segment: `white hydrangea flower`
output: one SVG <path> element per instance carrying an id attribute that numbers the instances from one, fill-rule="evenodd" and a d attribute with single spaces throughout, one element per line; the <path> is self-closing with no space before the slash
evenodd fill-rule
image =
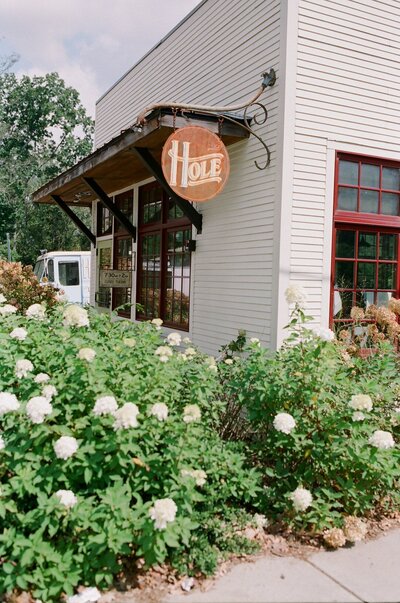
<path id="1" fill-rule="evenodd" d="M 186 345 L 191 343 L 191 339 L 188 337 L 184 337 L 182 341 L 184 345 L 185 344 Z"/>
<path id="2" fill-rule="evenodd" d="M 37 303 L 30 305 L 26 311 L 26 316 L 31 319 L 38 320 L 44 320 L 46 311 L 44 306 L 38 303 Z"/>
<path id="3" fill-rule="evenodd" d="M 20 404 L 15 394 L 10 393 L 6 392 L 0 392 L 0 417 L 4 415 L 5 413 L 15 411 L 19 409 Z"/>
<path id="4" fill-rule="evenodd" d="M 302 307 L 307 301 L 307 294 L 305 290 L 302 286 L 293 284 L 288 287 L 285 292 L 285 297 L 288 304 L 297 304 Z"/>
<path id="5" fill-rule="evenodd" d="M 179 333 L 173 332 L 174 333 L 170 333 L 167 337 L 167 342 L 172 346 L 179 346 L 181 343 L 181 336 Z"/>
<path id="6" fill-rule="evenodd" d="M 366 416 L 363 412 L 359 411 L 355 411 L 352 415 L 352 420 L 355 422 L 363 421 L 366 417 Z"/>
<path id="7" fill-rule="evenodd" d="M 218 372 L 218 368 L 217 366 L 216 359 L 212 356 L 208 356 L 205 360 L 205 364 L 207 364 L 209 368 L 212 372 Z"/>
<path id="8" fill-rule="evenodd" d="M 77 441 L 74 437 L 70 436 L 62 436 L 55 442 L 53 446 L 56 456 L 61 459 L 65 460 L 75 454 L 79 447 Z"/>
<path id="9" fill-rule="evenodd" d="M 16 361 L 16 368 L 15 373 L 18 379 L 19 378 L 23 378 L 27 376 L 29 372 L 30 372 L 34 369 L 32 362 L 26 359 L 20 359 Z"/>
<path id="10" fill-rule="evenodd" d="M 187 423 L 198 421 L 201 419 L 201 412 L 199 407 L 195 404 L 189 404 L 191 405 L 187 405 L 184 407 L 183 416 L 183 420 L 186 424 Z"/>
<path id="11" fill-rule="evenodd" d="M 224 362 L 226 363 L 224 364 L 231 365 L 233 364 L 233 359 L 231 358 L 227 358 Z"/>
<path id="12" fill-rule="evenodd" d="M 0 450 L 3 450 L 5 447 L 5 443 L 4 439 L 0 434 Z"/>
<path id="13" fill-rule="evenodd" d="M 303 487 L 299 486 L 291 493 L 289 497 L 292 501 L 294 507 L 296 511 L 305 511 L 312 503 L 313 498 L 311 492 Z"/>
<path id="14" fill-rule="evenodd" d="M 380 449 L 389 449 L 394 447 L 395 443 L 392 435 L 390 432 L 381 430 L 376 430 L 370 437 L 368 441 L 370 445 Z"/>
<path id="15" fill-rule="evenodd" d="M 39 373 L 39 374 L 35 376 L 34 380 L 37 384 L 41 384 L 46 382 L 50 380 L 50 376 L 48 374 L 44 373 Z"/>
<path id="16" fill-rule="evenodd" d="M 13 314 L 17 312 L 17 308 L 14 306 L 10 304 L 6 304 L 2 306 L 0 306 L 0 315 L 4 316 L 6 315 Z"/>
<path id="17" fill-rule="evenodd" d="M 331 341 L 335 340 L 336 337 L 334 332 L 330 329 L 321 327 L 321 328 L 314 329 L 313 333 L 314 332 L 315 336 L 323 340 L 324 341 Z"/>
<path id="18" fill-rule="evenodd" d="M 66 306 L 63 315 L 63 325 L 69 327 L 84 327 L 89 326 L 89 319 L 87 310 L 80 306 L 73 304 Z"/>
<path id="19" fill-rule="evenodd" d="M 159 360 L 162 362 L 167 362 L 169 359 L 173 354 L 173 353 L 172 349 L 168 346 L 160 346 L 155 350 L 154 355 L 159 356 Z"/>
<path id="20" fill-rule="evenodd" d="M 254 521 L 256 525 L 259 529 L 262 529 L 268 526 L 269 522 L 265 515 L 256 513 L 253 517 Z"/>
<path id="21" fill-rule="evenodd" d="M 89 363 L 93 361 L 96 355 L 96 351 L 94 349 L 90 348 L 81 348 L 78 352 L 77 357 L 80 359 L 85 361 Z"/>
<path id="22" fill-rule="evenodd" d="M 59 499 L 61 504 L 68 509 L 73 507 L 77 502 L 77 498 L 74 493 L 70 490 L 66 490 L 60 489 L 62 490 L 58 490 L 55 494 Z"/>
<path id="23" fill-rule="evenodd" d="M 136 404 L 132 403 L 125 403 L 121 408 L 116 411 L 114 415 L 115 417 L 114 428 L 115 430 L 122 429 L 135 428 L 138 426 L 137 415 L 139 414 L 139 410 Z"/>
<path id="24" fill-rule="evenodd" d="M 296 422 L 292 415 L 283 411 L 282 413 L 278 413 L 275 417 L 273 421 L 273 425 L 276 430 L 286 434 L 290 434 L 290 432 L 296 427 Z"/>
<path id="25" fill-rule="evenodd" d="M 168 406 L 164 403 L 156 403 L 151 407 L 150 411 L 150 415 L 154 416 L 160 421 L 164 421 L 167 419 L 168 415 Z"/>
<path id="26" fill-rule="evenodd" d="M 373 404 L 371 399 L 369 395 L 361 394 L 352 395 L 349 405 L 353 410 L 358 411 L 365 411 L 369 412 L 373 409 Z"/>
<path id="27" fill-rule="evenodd" d="M 50 400 L 55 396 L 59 393 L 58 392 L 54 385 L 48 384 L 49 385 L 45 385 L 42 389 L 42 393 L 44 397 L 48 400 Z"/>
<path id="28" fill-rule="evenodd" d="M 136 340 L 133 338 L 124 338 L 123 340 L 123 344 L 128 347 L 135 347 L 136 345 Z"/>
<path id="29" fill-rule="evenodd" d="M 181 361 L 185 362 L 190 358 L 192 357 L 186 355 L 183 353 L 178 353 L 177 356 Z"/>
<path id="30" fill-rule="evenodd" d="M 93 412 L 96 416 L 107 415 L 107 414 L 114 415 L 118 408 L 117 400 L 112 396 L 102 396 L 96 400 L 94 408 L 93 407 Z"/>
<path id="31" fill-rule="evenodd" d="M 18 328 L 13 329 L 10 334 L 10 338 L 16 339 L 22 341 L 24 341 L 26 338 L 28 334 L 28 333 L 25 329 L 21 327 L 16 327 Z"/>
<path id="32" fill-rule="evenodd" d="M 181 472 L 182 477 L 186 477 L 188 476 L 193 478 L 194 479 L 197 486 L 202 486 L 206 483 L 207 479 L 207 474 L 204 470 L 198 469 L 182 469 Z"/>
<path id="33" fill-rule="evenodd" d="M 260 347 L 260 342 L 259 338 L 253 337 L 251 338 L 250 338 L 249 342 L 251 342 L 249 343 L 258 347 Z"/>
<path id="34" fill-rule="evenodd" d="M 67 301 L 68 299 L 64 291 L 60 290 L 56 293 L 55 298 L 58 303 L 62 303 Z"/>
<path id="35" fill-rule="evenodd" d="M 5 296 L 4 295 L 0 293 L 0 304 L 3 304 L 7 302 L 5 301 L 7 301 Z"/>
<path id="36" fill-rule="evenodd" d="M 155 318 L 151 320 L 151 324 L 152 324 L 157 328 L 155 329 L 160 330 L 163 323 L 163 320 L 159 318 Z"/>
<path id="37" fill-rule="evenodd" d="M 42 396 L 36 396 L 29 400 L 26 406 L 26 412 L 28 416 L 32 423 L 39 424 L 43 423 L 46 416 L 50 415 L 53 409 L 51 403 L 46 397 Z"/>
<path id="38" fill-rule="evenodd" d="M 394 411 L 396 414 L 400 414 L 400 407 L 396 407 L 394 410 Z"/>
<path id="39" fill-rule="evenodd" d="M 150 518 L 154 521 L 156 530 L 161 530 L 166 529 L 168 523 L 173 522 L 175 519 L 177 511 L 177 507 L 174 501 L 168 497 L 164 499 L 160 499 L 155 501 L 154 505 L 149 510 L 149 514 Z"/>
<path id="40" fill-rule="evenodd" d="M 185 350 L 184 355 L 189 358 L 195 356 L 197 352 L 196 352 L 195 348 L 191 347 L 189 347 Z"/>
<path id="41" fill-rule="evenodd" d="M 96 603 L 102 596 L 100 591 L 95 587 L 89 587 L 84 589 L 77 594 L 67 598 L 67 603 Z"/>

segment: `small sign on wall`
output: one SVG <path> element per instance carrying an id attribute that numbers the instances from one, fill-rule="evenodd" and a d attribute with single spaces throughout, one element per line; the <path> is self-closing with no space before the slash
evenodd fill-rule
<path id="1" fill-rule="evenodd" d="M 188 126 L 177 130 L 171 134 L 164 145 L 162 153 L 162 168 L 165 179 L 174 192 L 186 200 L 200 202 L 211 199 L 221 192 L 225 185 L 229 175 L 230 165 L 228 153 L 224 144 L 217 135 L 205 128 L 197 126 Z"/>
<path id="2" fill-rule="evenodd" d="M 130 288 L 132 283 L 132 271 L 114 270 L 99 270 L 99 283 L 100 287 L 123 288 Z"/>

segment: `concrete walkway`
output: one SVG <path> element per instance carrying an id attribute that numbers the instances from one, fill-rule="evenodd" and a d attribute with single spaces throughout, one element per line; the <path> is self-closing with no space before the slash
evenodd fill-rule
<path id="1" fill-rule="evenodd" d="M 363 543 L 358 543 L 353 547 L 331 552 L 321 552 L 312 555 L 305 560 L 289 557 L 263 557 L 249 563 L 244 563 L 234 566 L 229 573 L 218 579 L 210 590 L 203 592 L 195 588 L 191 593 L 171 596 L 164 599 L 162 603 L 350 603 L 356 602 L 379 603 L 400 603 L 400 530 L 396 529 L 375 540 Z"/>

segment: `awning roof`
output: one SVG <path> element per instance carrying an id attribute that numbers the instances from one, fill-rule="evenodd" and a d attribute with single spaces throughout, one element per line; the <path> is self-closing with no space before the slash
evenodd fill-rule
<path id="1" fill-rule="evenodd" d="M 244 123 L 240 117 L 230 115 L 238 123 L 234 123 L 226 119 L 220 121 L 219 116 L 207 116 L 193 112 L 187 112 L 174 116 L 171 110 L 163 109 L 149 116 L 144 126 L 140 129 L 128 129 L 66 171 L 47 183 L 31 195 L 34 203 L 54 204 L 55 202 L 51 195 L 58 195 L 66 204 L 76 206 L 90 206 L 92 201 L 97 198 L 94 192 L 88 186 L 82 178 L 93 178 L 108 196 L 116 191 L 126 188 L 149 177 L 149 171 L 142 161 L 131 149 L 135 147 L 147 148 L 158 162 L 160 162 L 162 147 L 173 129 L 191 125 L 201 125 L 216 133 L 220 133 L 223 143 L 227 146 L 248 137 L 249 133 L 239 125 Z"/>

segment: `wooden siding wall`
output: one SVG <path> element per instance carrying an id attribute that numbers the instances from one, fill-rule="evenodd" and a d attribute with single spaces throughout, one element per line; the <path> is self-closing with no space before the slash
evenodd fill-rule
<path id="1" fill-rule="evenodd" d="M 342 150 L 399 158 L 400 140 L 400 73 L 398 61 L 400 50 L 399 24 L 400 20 L 400 0 L 299 0 L 297 63 L 293 199 L 291 225 L 291 280 L 306 286 L 309 292 L 310 302 L 309 309 L 316 319 L 327 327 L 329 298 L 333 179 L 333 162 L 335 150 Z"/>
<path id="2" fill-rule="evenodd" d="M 279 79 L 273 89 L 268 89 L 262 98 L 269 110 L 268 124 L 256 128 L 272 150 L 272 163 L 266 171 L 259 171 L 253 164 L 254 159 L 264 163 L 265 154 L 255 137 L 230 147 L 231 171 L 229 182 L 221 195 L 213 200 L 196 206 L 203 214 L 203 234 L 197 237 L 197 249 L 193 256 L 192 311 L 190 336 L 203 350 L 212 353 L 236 336 L 239 329 L 247 329 L 249 336 L 258 336 L 266 344 L 270 344 L 273 252 L 274 246 L 274 209 L 276 189 L 276 147 Z M 100 146 L 134 122 L 137 115 L 143 108 L 153 102 L 173 100 L 189 103 L 216 104 L 233 104 L 250 97 L 261 83 L 261 73 L 272 67 L 279 68 L 280 0 L 207 0 L 167 38 L 119 81 L 97 104 L 96 125 L 96 145 Z"/>

